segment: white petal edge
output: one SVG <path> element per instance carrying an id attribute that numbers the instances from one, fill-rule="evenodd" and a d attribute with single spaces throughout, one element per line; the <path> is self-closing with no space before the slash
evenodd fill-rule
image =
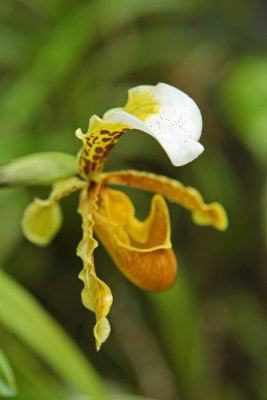
<path id="1" fill-rule="evenodd" d="M 200 155 L 203 151 L 204 147 L 185 133 L 181 132 L 174 132 L 174 128 L 167 122 L 161 123 L 161 129 L 154 130 L 153 127 L 154 123 L 150 124 L 139 119 L 131 114 L 124 111 L 116 111 L 113 113 L 109 113 L 108 121 L 120 121 L 130 126 L 135 129 L 145 132 L 158 141 L 165 151 L 174 166 L 182 166 L 192 161 Z"/>
<path id="2" fill-rule="evenodd" d="M 192 98 L 182 91 L 170 85 L 163 83 L 158 83 L 154 89 L 154 95 L 161 105 L 160 114 L 167 120 L 171 121 L 176 131 L 181 131 L 190 136 L 194 140 L 198 141 L 200 139 L 202 128 L 202 117 L 199 108 Z M 157 119 L 153 120 L 156 115 L 146 121 L 151 128 L 154 122 L 153 130 L 157 129 L 159 126 Z"/>
<path id="3" fill-rule="evenodd" d="M 155 86 L 142 85 L 131 89 L 145 94 L 147 90 L 151 90 L 153 95 L 160 105 L 160 110 L 157 114 L 151 115 L 144 121 L 127 112 L 123 111 L 123 108 L 115 108 L 106 112 L 104 119 L 110 121 L 120 121 L 133 127 L 133 129 L 137 129 L 147 133 L 156 139 L 166 152 L 174 166 L 182 166 L 192 161 L 200 155 L 205 149 L 198 141 L 201 135 L 202 127 L 202 119 L 200 111 L 195 102 L 186 94 L 180 90 L 170 85 L 164 83 L 160 83 Z"/>

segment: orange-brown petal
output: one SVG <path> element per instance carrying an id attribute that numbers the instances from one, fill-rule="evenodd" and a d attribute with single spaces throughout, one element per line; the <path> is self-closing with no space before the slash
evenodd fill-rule
<path id="1" fill-rule="evenodd" d="M 154 291 L 160 291 L 165 290 L 172 286 L 175 281 L 177 270 L 176 258 L 171 247 L 170 236 L 170 227 L 168 209 L 164 200 L 161 196 L 157 195 L 153 198 L 150 214 L 145 221 L 139 221 L 134 215 L 134 208 L 129 198 L 121 192 L 108 189 L 101 189 L 99 197 L 99 204 L 98 209 L 94 212 L 95 230 L 99 238 L 107 249 L 116 264 L 126 277 L 138 286 L 144 289 Z M 120 214 L 116 213 L 118 209 L 122 210 Z"/>

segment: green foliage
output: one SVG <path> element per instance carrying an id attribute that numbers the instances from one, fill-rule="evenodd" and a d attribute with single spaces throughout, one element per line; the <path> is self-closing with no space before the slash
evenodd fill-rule
<path id="1" fill-rule="evenodd" d="M 74 253 L 81 236 L 79 216 L 75 217 L 77 200 L 75 196 L 62 202 L 65 217 L 62 231 L 50 247 L 38 249 L 22 239 L 20 221 L 25 207 L 35 196 L 46 198 L 46 188 L 20 189 L 0 189 L 0 261 L 4 269 L 0 274 L 0 343 L 9 360 L 0 353 L 0 395 L 8 397 L 16 390 L 10 364 L 15 375 L 18 400 L 77 399 L 79 395 L 85 398 L 143 399 L 227 400 L 266 399 L 266 278 L 267 220 L 267 119 L 266 40 L 263 2 L 240 1 L 180 0 L 95 0 L 89 1 L 67 0 L 25 0 L 0 2 L 0 163 L 34 152 L 65 152 L 75 156 L 80 146 L 73 133 L 77 127 L 86 130 L 89 116 L 95 113 L 100 116 L 107 109 L 124 103 L 126 90 L 134 85 L 167 82 L 179 87 L 194 98 L 202 110 L 204 123 L 203 140 L 205 153 L 192 164 L 178 169 L 172 168 L 157 143 L 137 132 L 125 135 L 113 151 L 106 169 L 133 168 L 169 175 L 199 189 L 208 201 L 218 200 L 224 204 L 229 216 L 230 224 L 228 231 L 223 234 L 194 226 L 184 212 L 170 207 L 172 220 L 172 240 L 180 267 L 177 284 L 167 293 L 146 295 L 127 284 L 100 247 L 96 252 L 97 273 L 112 287 L 114 302 L 111 315 L 112 335 L 97 355 L 90 332 L 94 322 L 80 304 L 80 284 L 76 278 L 81 266 Z M 150 196 L 134 190 L 132 195 L 139 215 L 146 216 Z"/>
<path id="2" fill-rule="evenodd" d="M 149 301 L 151 302 L 155 316 L 158 321 L 158 330 L 163 336 L 164 342 L 170 358 L 177 374 L 180 378 L 180 385 L 181 389 L 189 398 L 194 396 L 197 393 L 202 390 L 201 386 L 205 385 L 206 375 L 206 362 L 204 352 L 205 347 L 201 333 L 199 317 L 197 311 L 196 300 L 183 272 L 182 272 L 177 283 L 173 289 L 167 293 L 162 293 L 157 296 L 153 295 L 149 295 Z"/>
<path id="3" fill-rule="evenodd" d="M 233 126 L 235 132 L 260 162 L 267 168 L 267 137 L 266 133 L 267 117 L 266 111 L 267 107 L 267 84 L 266 79 L 267 55 L 259 56 L 251 55 L 240 59 L 233 66 L 224 80 L 222 85 L 219 98 L 223 110 L 228 122 Z"/>
<path id="4" fill-rule="evenodd" d="M 83 393 L 93 395 L 95 399 L 101 400 L 107 398 L 100 382 L 96 374 L 93 369 L 75 345 L 67 336 L 64 332 L 42 308 L 29 294 L 2 271 L 0 273 L 0 289 L 2 301 L 0 307 L 0 315 L 1 323 L 22 340 L 39 355 L 65 380 L 68 385 L 74 385 Z"/>
<path id="5" fill-rule="evenodd" d="M 16 395 L 16 387 L 14 375 L 10 365 L 6 357 L 0 348 L 0 394 L 1 396 L 12 397 Z"/>

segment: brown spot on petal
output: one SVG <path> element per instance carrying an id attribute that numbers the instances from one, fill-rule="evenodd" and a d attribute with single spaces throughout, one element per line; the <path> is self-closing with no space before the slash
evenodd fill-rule
<path id="1" fill-rule="evenodd" d="M 113 148 L 115 145 L 114 143 L 110 143 L 112 144 L 107 144 L 109 145 L 105 146 L 105 153 L 108 152 L 110 152 Z"/>
<path id="2" fill-rule="evenodd" d="M 97 167 L 97 163 L 96 162 L 92 162 L 91 165 L 91 170 L 94 171 L 95 171 Z"/>
<path id="3" fill-rule="evenodd" d="M 100 172 L 103 166 L 105 160 L 126 127 L 122 122 L 110 122 L 102 120 L 96 116 L 92 116 L 90 120 L 88 132 L 82 136 L 79 129 L 77 135 L 83 142 L 83 148 L 80 152 L 78 158 L 78 170 L 81 177 L 86 180 L 91 179 L 91 175 Z M 91 164 L 86 164 L 85 159 L 91 160 Z"/>

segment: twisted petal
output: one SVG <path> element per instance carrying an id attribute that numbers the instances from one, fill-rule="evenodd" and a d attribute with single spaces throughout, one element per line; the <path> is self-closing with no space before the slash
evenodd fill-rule
<path id="1" fill-rule="evenodd" d="M 204 148 L 198 141 L 200 137 L 202 128 L 202 119 L 199 109 L 194 101 L 187 95 L 178 89 L 169 85 L 162 83 L 155 86 L 139 86 L 129 90 L 128 99 L 127 103 L 124 108 L 119 108 L 108 111 L 104 116 L 105 119 L 111 121 L 119 121 L 129 125 L 133 128 L 146 132 L 157 140 L 166 152 L 174 166 L 180 166 L 189 163 L 197 157 L 203 152 Z"/>
<path id="2" fill-rule="evenodd" d="M 109 252 L 114 261 L 127 278 L 140 287 L 147 290 L 156 291 L 165 290 L 172 286 L 175 280 L 177 268 L 175 256 L 171 247 L 170 236 L 170 225 L 168 209 L 163 197 L 159 195 L 155 195 L 152 201 L 151 210 L 146 220 L 142 222 L 135 217 L 135 211 L 133 205 L 128 197 L 120 191 L 102 188 L 99 197 L 99 208 L 94 212 L 95 226 L 95 230 L 98 236 Z"/>
<path id="3" fill-rule="evenodd" d="M 30 241 L 40 246 L 44 246 L 48 245 L 57 233 L 61 226 L 62 222 L 62 215 L 60 207 L 58 203 L 59 200 L 73 192 L 80 189 L 86 185 L 86 183 L 77 178 L 73 177 L 73 178 L 68 179 L 57 182 L 53 187 L 53 189 L 48 199 L 44 200 L 36 198 L 33 202 L 29 204 L 25 210 L 22 221 L 22 230 L 26 238 Z"/>
<path id="4" fill-rule="evenodd" d="M 83 269 L 79 275 L 79 278 L 83 281 L 84 285 L 82 293 L 82 301 L 85 307 L 94 312 L 96 316 L 96 324 L 94 328 L 94 334 L 96 342 L 96 347 L 98 351 L 102 343 L 108 338 L 110 331 L 110 326 L 106 317 L 110 309 L 112 302 L 112 295 L 108 286 L 98 278 L 96 274 L 93 254 L 95 249 L 98 245 L 97 241 L 93 238 L 93 229 L 94 225 L 93 214 L 97 208 L 97 199 L 99 188 L 97 185 L 95 187 L 90 189 L 86 188 L 82 190 L 80 197 L 79 210 L 78 210 L 82 218 L 83 237 L 77 249 L 77 255 L 83 260 Z"/>
<path id="5" fill-rule="evenodd" d="M 196 189 L 190 187 L 186 187 L 179 182 L 168 178 L 150 173 L 129 170 L 129 171 L 110 172 L 102 175 L 103 184 L 112 184 L 127 185 L 146 190 L 159 193 L 171 201 L 181 205 L 192 212 L 192 217 L 194 222 L 200 225 L 211 225 L 219 230 L 225 230 L 228 225 L 228 221 L 226 213 L 224 209 L 220 204 L 216 202 L 209 204 L 205 204 L 201 195 Z"/>

